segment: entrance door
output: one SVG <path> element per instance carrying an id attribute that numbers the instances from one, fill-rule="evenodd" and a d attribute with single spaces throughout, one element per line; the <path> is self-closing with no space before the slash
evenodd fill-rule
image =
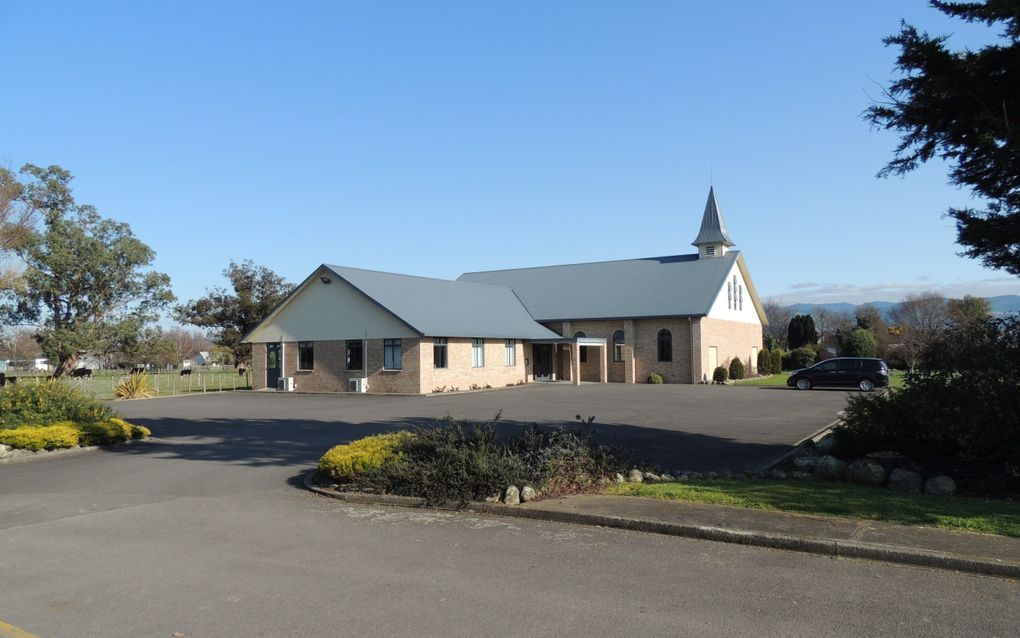
<path id="1" fill-rule="evenodd" d="M 282 362 L 281 351 L 281 344 L 277 343 L 266 343 L 266 387 L 270 389 L 276 389 L 281 375 L 281 366 Z"/>
<path id="2" fill-rule="evenodd" d="M 551 380 L 553 367 L 552 352 L 552 344 L 533 344 L 534 369 L 534 377 L 536 381 L 547 381 Z"/>

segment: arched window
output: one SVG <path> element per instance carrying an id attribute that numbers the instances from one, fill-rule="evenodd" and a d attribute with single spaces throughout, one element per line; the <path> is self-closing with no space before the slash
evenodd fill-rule
<path id="1" fill-rule="evenodd" d="M 580 347 L 579 354 L 581 364 L 582 363 L 586 363 L 588 359 L 587 358 L 587 348 Z M 574 335 L 574 339 L 582 338 L 586 338 L 586 333 L 582 331 L 577 331 Z"/>
<path id="2" fill-rule="evenodd" d="M 673 359 L 672 355 L 673 351 L 672 344 L 672 337 L 671 332 L 667 329 L 661 329 L 657 335 L 657 342 L 658 362 L 671 362 Z"/>
<path id="3" fill-rule="evenodd" d="M 623 349 L 625 336 L 623 330 L 618 330 L 613 333 L 613 362 L 623 362 Z"/>

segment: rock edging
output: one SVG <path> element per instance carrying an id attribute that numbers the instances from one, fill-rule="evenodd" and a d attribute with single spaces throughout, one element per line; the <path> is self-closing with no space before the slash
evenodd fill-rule
<path id="1" fill-rule="evenodd" d="M 503 516 L 628 530 L 705 540 L 840 557 L 872 560 L 1015 579 L 1020 581 L 1020 564 L 968 558 L 937 552 L 850 541 L 796 536 L 681 523 L 671 523 L 643 519 L 548 510 L 535 506 L 525 507 L 495 503 L 473 502 L 462 508 L 448 506 L 435 508 L 450 511 L 465 511 Z M 306 488 L 312 492 L 326 497 L 357 504 L 423 508 L 427 504 L 423 498 L 361 493 L 345 493 L 322 487 L 313 483 L 318 470 L 307 471 L 303 481 Z"/>

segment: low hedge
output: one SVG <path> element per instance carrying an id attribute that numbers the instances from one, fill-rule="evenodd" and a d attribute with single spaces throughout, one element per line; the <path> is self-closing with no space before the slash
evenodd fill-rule
<path id="1" fill-rule="evenodd" d="M 376 472 L 382 469 L 385 464 L 398 460 L 400 446 L 410 435 L 405 432 L 369 436 L 350 443 L 336 446 L 327 451 L 320 460 L 319 469 L 338 482 L 350 482 L 358 476 Z"/>
<path id="2" fill-rule="evenodd" d="M 648 375 L 647 382 L 650 384 L 664 384 L 664 378 L 660 374 L 653 372 Z"/>
<path id="3" fill-rule="evenodd" d="M 124 442 L 130 439 L 143 439 L 151 436 L 151 431 L 143 426 L 133 425 L 117 417 L 96 423 L 77 424 L 68 420 L 47 425 L 24 425 L 14 428 L 0 428 L 0 444 L 8 445 L 14 448 L 36 451 L 82 446 L 106 445 Z"/>
<path id="4" fill-rule="evenodd" d="M 0 428 L 12 428 L 24 425 L 49 425 L 62 422 L 85 423 L 96 423 L 110 419 L 116 416 L 115 412 L 103 403 L 61 380 L 54 380 L 35 384 L 30 383 L 9 385 L 0 388 Z"/>
<path id="5" fill-rule="evenodd" d="M 74 447 L 78 446 L 81 434 L 80 430 L 73 423 L 58 423 L 52 425 L 36 427 L 30 426 L 24 426 L 0 430 L 0 444 L 5 444 L 14 448 L 25 449 L 35 451 Z"/>

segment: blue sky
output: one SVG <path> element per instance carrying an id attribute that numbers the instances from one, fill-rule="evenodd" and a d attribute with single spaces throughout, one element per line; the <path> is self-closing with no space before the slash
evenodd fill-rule
<path id="1" fill-rule="evenodd" d="M 953 225 L 941 215 L 948 206 L 972 204 L 970 193 L 947 186 L 945 166 L 933 164 L 903 178 L 875 179 L 897 142 L 894 135 L 872 131 L 859 116 L 892 75 L 895 52 L 880 43 L 902 20 L 976 47 L 991 36 L 985 27 L 948 22 L 922 2 L 236 2 L 0 2 L 0 46 L 4 83 L 0 105 L 0 163 L 60 164 L 74 173 L 76 197 L 125 222 L 157 252 L 156 268 L 170 274 L 178 297 L 192 299 L 217 284 L 229 260 L 253 259 L 298 282 L 322 262 L 447 278 L 469 271 L 691 252 L 710 183 L 714 183 L 725 219 L 761 294 L 795 302 L 893 300 L 923 287 L 952 294 L 1020 294 L 1020 280 L 956 255 Z"/>

